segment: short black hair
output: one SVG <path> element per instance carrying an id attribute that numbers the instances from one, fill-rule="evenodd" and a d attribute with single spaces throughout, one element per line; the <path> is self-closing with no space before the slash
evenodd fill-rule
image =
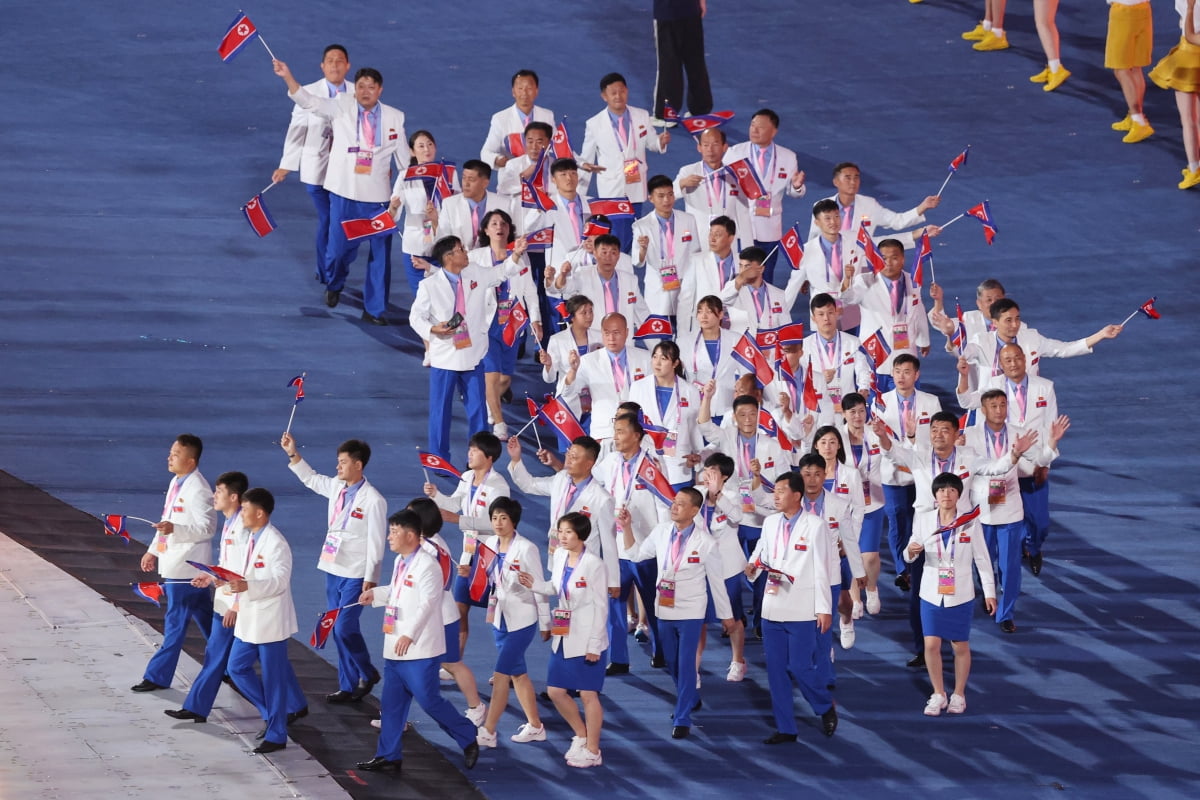
<path id="1" fill-rule="evenodd" d="M 248 490 L 242 498 L 243 504 L 251 504 L 261 509 L 269 516 L 273 513 L 275 506 L 275 500 L 271 492 L 264 488 L 257 487 Z"/>
<path id="2" fill-rule="evenodd" d="M 522 506 L 517 500 L 508 496 L 499 496 L 490 505 L 488 509 L 488 515 L 489 519 L 498 512 L 505 513 L 513 522 L 514 528 L 519 525 L 522 514 Z"/>
<path id="3" fill-rule="evenodd" d="M 716 452 L 707 457 L 703 463 L 703 467 L 716 467 L 721 473 L 724 478 L 728 479 L 733 475 L 736 467 L 734 459 L 724 453 Z"/>
<path id="4" fill-rule="evenodd" d="M 365 67 L 359 69 L 356 73 L 354 79 L 354 83 L 363 78 L 368 78 L 372 80 L 380 86 L 383 86 L 383 79 L 381 73 L 373 68 Z"/>
<path id="5" fill-rule="evenodd" d="M 175 442 L 190 449 L 196 462 L 199 463 L 203 449 L 203 445 L 202 441 L 198 436 L 188 433 L 182 433 L 176 437 Z"/>
<path id="6" fill-rule="evenodd" d="M 1008 297 L 1004 297 L 992 303 L 989 309 L 989 315 L 991 319 L 996 320 L 1006 312 L 1015 309 L 1019 311 L 1019 306 L 1015 301 Z"/>
<path id="7" fill-rule="evenodd" d="M 803 455 L 798 459 L 795 471 L 798 473 L 806 467 L 815 467 L 825 471 L 826 468 L 825 459 L 816 453 L 811 452 Z"/>
<path id="8" fill-rule="evenodd" d="M 717 225 L 723 227 L 730 236 L 736 236 L 737 229 L 735 221 L 728 216 L 725 215 L 721 215 L 714 218 L 710 221 L 710 227 Z"/>
<path id="9" fill-rule="evenodd" d="M 532 121 L 524 127 L 523 136 L 527 136 L 532 131 L 536 131 L 541 132 L 546 135 L 547 139 L 552 139 L 554 134 L 553 127 L 547 123 L 538 121 Z"/>
<path id="10" fill-rule="evenodd" d="M 986 401 L 998 398 L 1004 399 L 1007 404 L 1007 395 L 1005 391 L 1001 389 L 990 389 L 980 394 L 980 403 L 981 407 Z"/>
<path id="11" fill-rule="evenodd" d="M 601 234 L 595 238 L 593 247 L 608 246 L 615 247 L 620 251 L 621 245 L 620 239 L 611 234 Z"/>
<path id="12" fill-rule="evenodd" d="M 732 409 L 736 412 L 738 408 L 744 405 L 752 405 L 757 408 L 761 407 L 758 399 L 751 395 L 744 394 L 735 398 L 732 405 Z"/>
<path id="13" fill-rule="evenodd" d="M 221 486 L 225 486 L 227 491 L 231 494 L 237 495 L 239 502 L 243 499 L 249 487 L 248 478 L 245 474 L 239 471 L 231 471 L 220 474 L 216 480 L 216 485 Z"/>
<path id="14" fill-rule="evenodd" d="M 804 491 L 804 485 L 803 480 L 798 471 L 789 471 L 780 473 L 776 477 L 776 484 L 785 484 L 789 490 L 795 493 L 799 493 Z M 821 467 L 824 468 L 823 460 Z"/>
<path id="15" fill-rule="evenodd" d="M 647 185 L 647 194 L 650 194 L 657 189 L 662 188 L 669 188 L 673 190 L 673 181 L 667 175 L 658 174 L 649 178 Z"/>
<path id="16" fill-rule="evenodd" d="M 959 476 L 953 473 L 946 472 L 938 475 L 934 478 L 931 484 L 931 492 L 935 497 L 939 489 L 950 487 L 955 489 L 961 498 L 963 491 L 963 482 Z"/>
<path id="17" fill-rule="evenodd" d="M 440 265 L 444 263 L 445 256 L 462 244 L 461 240 L 456 236 L 450 235 L 438 239 L 434 244 L 431 250 L 430 256 L 430 260 Z"/>
<path id="18" fill-rule="evenodd" d="M 933 423 L 942 422 L 950 424 L 957 430 L 958 426 L 958 419 L 953 413 L 946 411 L 940 411 L 932 415 L 929 424 L 931 430 Z"/>
<path id="19" fill-rule="evenodd" d="M 837 305 L 836 299 L 830 294 L 822 292 L 814 296 L 810 303 L 810 310 L 814 311 L 818 309 Z"/>
<path id="20" fill-rule="evenodd" d="M 594 306 L 593 302 L 588 296 L 581 294 L 576 294 L 566 300 L 566 307 L 568 316 L 573 316 L 581 308 L 585 306 Z"/>
<path id="21" fill-rule="evenodd" d="M 394 526 L 409 530 L 421 535 L 422 531 L 422 521 L 419 515 L 413 511 L 408 509 L 402 509 L 395 512 L 388 517 L 388 522 L 389 526 Z"/>
<path id="22" fill-rule="evenodd" d="M 759 247 L 755 246 L 749 246 L 740 251 L 739 255 L 739 259 L 755 263 L 763 264 L 767 259 L 767 255 L 766 251 Z"/>
<path id="23" fill-rule="evenodd" d="M 818 216 L 822 213 L 831 211 L 836 213 L 840 213 L 839 207 L 836 201 L 830 198 L 826 198 L 818 201 L 812 205 L 812 214 L 814 218 Z"/>
<path id="24" fill-rule="evenodd" d="M 861 169 L 856 163 L 846 161 L 848 162 L 842 162 L 838 164 L 833 168 L 832 177 L 836 178 L 841 171 L 848 168 L 852 168 L 858 170 L 861 174 Z"/>
<path id="25" fill-rule="evenodd" d="M 628 84 L 623 75 L 616 72 L 612 72 L 603 76 L 600 81 L 600 91 L 604 92 L 611 84 L 619 82 L 628 86 Z"/>
<path id="26" fill-rule="evenodd" d="M 423 537 L 428 538 L 440 532 L 444 522 L 440 508 L 435 501 L 425 496 L 411 500 L 406 507 L 406 510 L 411 511 L 419 517 L 421 525 L 421 533 Z"/>
<path id="27" fill-rule="evenodd" d="M 576 160 L 572 158 L 557 158 L 551 165 L 550 171 L 552 175 L 556 175 L 562 172 L 569 171 L 578 171 L 579 168 Z"/>
<path id="28" fill-rule="evenodd" d="M 536 86 L 540 88 L 540 82 L 538 74 L 534 71 L 529 69 L 519 69 L 512 77 L 510 86 L 515 86 L 516 80 L 523 77 L 527 77 L 532 79 Z"/>
<path id="29" fill-rule="evenodd" d="M 578 512 L 570 512 L 560 517 L 556 526 L 556 530 L 559 525 L 566 524 L 573 530 L 581 541 L 586 541 L 591 534 L 592 526 L 590 518 L 585 514 Z"/>
<path id="30" fill-rule="evenodd" d="M 864 396 L 857 392 L 852 392 L 843 396 L 841 405 L 844 412 L 862 405 L 866 406 L 866 400 Z"/>
<path id="31" fill-rule="evenodd" d="M 779 129 L 780 123 L 780 119 L 777 113 L 768 108 L 761 108 L 753 114 L 751 119 L 759 116 L 763 116 L 767 118 L 771 121 L 775 128 Z"/>
<path id="32" fill-rule="evenodd" d="M 500 439 L 493 433 L 489 431 L 479 431 L 471 436 L 467 446 L 473 446 L 480 450 L 487 458 L 494 462 L 500 458 L 503 448 Z"/>
<path id="33" fill-rule="evenodd" d="M 887 238 L 878 243 L 877 247 L 881 252 L 885 247 L 898 249 L 902 253 L 906 252 L 903 244 L 900 240 L 893 238 Z"/>
<path id="34" fill-rule="evenodd" d="M 353 460 L 360 461 L 365 469 L 369 462 L 371 455 L 371 450 L 368 444 L 364 441 L 356 439 L 351 439 L 342 443 L 337 450 L 337 454 L 345 453 Z"/>
<path id="35" fill-rule="evenodd" d="M 336 50 L 341 51 L 345 58 L 349 61 L 348 51 L 344 45 L 335 43 L 328 45 L 323 49 L 322 60 L 327 56 L 329 52 Z"/>
<path id="36" fill-rule="evenodd" d="M 692 501 L 692 505 L 696 508 L 702 508 L 704 504 L 704 495 L 699 491 L 693 487 L 689 486 L 681 489 L 677 492 L 677 496 L 686 496 Z"/>
<path id="37" fill-rule="evenodd" d="M 589 453 L 594 461 L 598 459 L 601 451 L 601 446 L 595 439 L 589 436 L 580 436 L 571 441 L 571 446 L 579 446 Z"/>
<path id="38" fill-rule="evenodd" d="M 467 159 L 462 166 L 462 170 L 471 170 L 486 179 L 490 180 L 492 173 L 492 167 L 483 161 L 478 159 Z"/>
<path id="39" fill-rule="evenodd" d="M 911 364 L 918 373 L 921 367 L 920 359 L 916 356 L 910 353 L 901 353 L 894 358 L 893 363 L 893 369 L 904 364 Z"/>
<path id="40" fill-rule="evenodd" d="M 638 417 L 638 412 L 634 411 L 617 413 L 614 419 L 614 427 L 616 422 L 624 422 L 629 425 L 633 433 L 638 437 L 639 441 L 645 436 L 645 430 L 641 422 Z"/>

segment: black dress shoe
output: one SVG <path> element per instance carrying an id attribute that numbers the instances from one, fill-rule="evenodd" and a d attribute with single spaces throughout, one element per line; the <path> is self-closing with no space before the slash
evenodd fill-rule
<path id="1" fill-rule="evenodd" d="M 369 694 L 374 687 L 380 682 L 381 676 L 377 671 L 370 679 L 364 680 L 360 680 L 357 687 L 351 694 L 351 701 L 360 701 Z"/>
<path id="2" fill-rule="evenodd" d="M 190 720 L 196 723 L 205 723 L 208 717 L 199 715 L 186 709 L 171 710 L 167 709 L 163 713 L 175 719 L 183 721 Z"/>
<path id="3" fill-rule="evenodd" d="M 1015 623 L 1011 620 L 1005 620 L 1000 623 L 1000 627 L 1001 631 L 1007 634 L 1015 633 L 1016 629 Z"/>
<path id="4" fill-rule="evenodd" d="M 340 292 L 327 290 L 324 295 L 324 302 L 328 307 L 332 308 L 337 306 L 340 298 Z"/>
<path id="5" fill-rule="evenodd" d="M 649 642 L 649 637 L 646 629 L 639 628 L 635 632 L 634 636 L 635 640 L 639 643 L 645 643 Z"/>
<path id="6" fill-rule="evenodd" d="M 667 665 L 665 657 L 661 656 L 654 656 L 651 660 L 650 664 L 652 668 L 661 669 L 666 667 Z"/>
<path id="7" fill-rule="evenodd" d="M 355 698 L 352 692 L 341 690 L 326 695 L 327 702 L 334 703 L 348 703 L 360 698 Z"/>
<path id="8" fill-rule="evenodd" d="M 287 746 L 286 742 L 279 743 L 268 741 L 263 741 L 260 745 L 253 750 L 252 753 L 257 754 L 267 754 L 279 751 L 285 749 Z"/>
<path id="9" fill-rule="evenodd" d="M 606 676 L 612 676 L 616 675 L 629 674 L 630 670 L 629 664 L 625 664 L 614 662 L 607 665 L 605 672 Z"/>
<path id="10" fill-rule="evenodd" d="M 300 719 L 308 716 L 309 710 L 307 706 L 295 712 L 289 712 L 287 716 L 287 724 L 290 725 Z"/>
<path id="11" fill-rule="evenodd" d="M 904 592 L 909 592 L 911 589 L 911 582 L 908 573 L 903 573 L 895 578 L 894 585 Z"/>
<path id="12" fill-rule="evenodd" d="M 400 772 L 402 767 L 402 759 L 391 760 L 380 757 L 376 757 L 368 761 L 357 762 L 357 769 L 368 771 L 391 771 Z"/>
<path id="13" fill-rule="evenodd" d="M 132 691 L 141 693 L 150 692 L 167 689 L 168 687 L 157 684 L 144 679 L 139 683 L 131 687 Z"/>
<path id="14" fill-rule="evenodd" d="M 385 318 L 374 316 L 365 311 L 361 314 L 361 320 L 370 324 L 381 326 L 387 326 L 390 324 Z"/>
<path id="15" fill-rule="evenodd" d="M 821 716 L 823 733 L 827 737 L 832 737 L 838 726 L 838 717 L 836 709 L 836 704 Z"/>
<path id="16" fill-rule="evenodd" d="M 463 749 L 464 759 L 464 764 L 467 770 L 473 769 L 477 762 L 479 757 L 480 749 L 477 742 L 473 741 Z"/>
<path id="17" fill-rule="evenodd" d="M 924 653 L 923 652 L 917 654 L 907 662 L 906 666 L 913 668 L 923 667 L 926 665 Z"/>
<path id="18" fill-rule="evenodd" d="M 264 725 L 262 729 L 256 734 L 255 739 L 260 741 L 264 740 L 269 728 L 269 725 Z"/>
<path id="19" fill-rule="evenodd" d="M 762 742 L 765 744 L 772 745 L 783 743 L 793 743 L 797 741 L 797 735 L 793 734 L 785 734 L 780 732 L 776 732 Z"/>
<path id="20" fill-rule="evenodd" d="M 1039 553 L 1030 555 L 1030 566 L 1032 574 L 1036 576 L 1039 576 L 1042 570 L 1043 562 L 1043 556 Z"/>
<path id="21" fill-rule="evenodd" d="M 690 733 L 690 726 L 680 726 L 678 725 L 673 727 L 671 735 L 672 739 L 683 739 L 688 737 Z"/>

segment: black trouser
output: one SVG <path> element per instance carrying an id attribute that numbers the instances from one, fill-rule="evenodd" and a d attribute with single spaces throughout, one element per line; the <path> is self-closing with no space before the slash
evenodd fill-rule
<path id="1" fill-rule="evenodd" d="M 712 94 L 704 54 L 703 18 L 697 16 L 689 19 L 658 20 L 654 22 L 658 64 L 655 95 L 655 116 L 662 119 L 664 102 L 669 103 L 678 113 L 683 113 L 684 71 L 687 75 L 686 110 L 695 115 L 711 113 L 713 106 Z"/>

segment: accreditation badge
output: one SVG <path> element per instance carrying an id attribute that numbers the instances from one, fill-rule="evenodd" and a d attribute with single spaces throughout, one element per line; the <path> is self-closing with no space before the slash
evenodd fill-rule
<path id="1" fill-rule="evenodd" d="M 319 559 L 321 563 L 333 563 L 336 559 L 342 540 L 342 531 L 329 531 L 323 544 L 321 554 Z"/>
<path id="2" fill-rule="evenodd" d="M 898 323 L 893 325 L 893 350 L 911 349 L 908 327 L 906 323 Z"/>
<path id="3" fill-rule="evenodd" d="M 638 159 L 625 159 L 623 166 L 624 177 L 626 184 L 636 184 L 640 183 L 642 179 L 640 169 L 640 163 Z"/>
<path id="4" fill-rule="evenodd" d="M 385 612 L 383 626 L 383 632 L 390 635 L 395 633 L 396 623 L 399 617 L 399 610 L 397 606 L 390 605 L 385 607 Z"/>
<path id="5" fill-rule="evenodd" d="M 955 570 L 953 566 L 938 566 L 938 595 L 953 595 L 955 592 Z"/>
<path id="6" fill-rule="evenodd" d="M 372 173 L 373 157 L 373 151 L 362 148 L 350 148 L 350 152 L 355 153 L 355 160 L 354 173 L 361 175 L 368 175 Z"/>
<path id="7" fill-rule="evenodd" d="M 989 479 L 988 492 L 988 505 L 995 505 L 1005 504 L 1006 500 L 1006 483 L 1004 479 L 1000 478 Z"/>
<path id="8" fill-rule="evenodd" d="M 567 609 L 557 608 L 551 611 L 551 634 L 557 636 L 568 636 L 570 628 L 571 611 Z"/>
<path id="9" fill-rule="evenodd" d="M 670 263 L 661 265 L 659 269 L 662 282 L 663 291 L 672 291 L 680 289 L 681 285 L 680 277 L 676 266 Z"/>
<path id="10" fill-rule="evenodd" d="M 660 607 L 667 608 L 673 608 L 675 605 L 675 580 L 661 579 L 658 583 L 658 599 Z"/>

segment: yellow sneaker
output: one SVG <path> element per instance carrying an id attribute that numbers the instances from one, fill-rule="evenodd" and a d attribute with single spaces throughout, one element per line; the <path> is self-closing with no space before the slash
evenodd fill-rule
<path id="1" fill-rule="evenodd" d="M 982 23 L 979 23 L 970 31 L 961 34 L 962 39 L 975 42 L 982 41 L 988 33 L 983 27 Z"/>
<path id="2" fill-rule="evenodd" d="M 1185 190 L 1195 186 L 1200 185 L 1200 169 L 1193 171 L 1188 171 L 1183 180 L 1178 185 L 1178 189 Z"/>
<path id="3" fill-rule="evenodd" d="M 1049 73 L 1047 80 L 1042 89 L 1046 92 L 1053 91 L 1059 87 L 1070 77 L 1071 73 L 1063 66 L 1058 69 Z"/>
<path id="4" fill-rule="evenodd" d="M 1048 67 L 1046 67 L 1040 72 L 1030 77 L 1029 79 L 1032 83 L 1039 84 L 1044 84 L 1049 80 L 1050 71 Z"/>
<path id="5" fill-rule="evenodd" d="M 910 0 L 908 1 L 912 4 L 917 4 L 923 2 L 923 0 Z"/>
<path id="6" fill-rule="evenodd" d="M 1134 124 L 1131 117 L 1128 113 L 1123 119 L 1111 125 L 1111 129 L 1115 131 L 1130 131 Z"/>
<path id="7" fill-rule="evenodd" d="M 1122 138 L 1122 142 L 1127 143 L 1134 143 L 1142 141 L 1150 137 L 1154 133 L 1154 129 L 1147 123 L 1144 124 L 1131 121 L 1132 123 L 1128 133 Z"/>
<path id="8" fill-rule="evenodd" d="M 982 40 L 977 42 L 973 45 L 973 49 L 977 51 L 996 51 L 1008 49 L 1009 45 L 1005 33 L 998 37 L 992 32 L 988 30 Z"/>

